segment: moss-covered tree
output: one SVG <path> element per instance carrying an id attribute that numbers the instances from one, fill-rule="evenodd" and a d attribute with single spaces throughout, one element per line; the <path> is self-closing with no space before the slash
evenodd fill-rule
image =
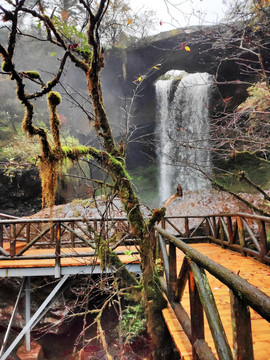
<path id="1" fill-rule="evenodd" d="M 11 80 L 17 84 L 17 96 L 26 111 L 21 125 L 27 135 L 39 139 L 41 146 L 41 152 L 39 156 L 39 166 L 42 183 L 42 207 L 52 206 L 54 202 L 57 181 L 63 161 L 67 159 L 75 161 L 85 156 L 92 156 L 110 175 L 114 194 L 120 198 L 127 215 L 133 235 L 135 236 L 139 243 L 142 271 L 142 297 L 147 317 L 148 331 L 152 339 L 153 359 L 164 359 L 164 325 L 161 311 L 164 303 L 158 280 L 155 271 L 155 265 L 153 252 L 155 244 L 152 234 L 152 227 L 162 214 L 163 210 L 156 210 L 151 220 L 147 220 L 142 213 L 139 200 L 134 191 L 131 180 L 126 169 L 122 143 L 116 145 L 104 105 L 100 77 L 100 73 L 104 66 L 104 59 L 103 50 L 100 43 L 99 31 L 104 17 L 110 5 L 110 0 L 102 0 L 97 3 L 93 1 L 78 0 L 78 4 L 84 7 L 88 24 L 86 37 L 88 46 L 81 47 L 63 34 L 61 27 L 52 14 L 48 15 L 39 1 L 35 7 L 28 7 L 26 0 L 12 2 L 8 1 L 9 6 L 0 6 L 3 20 L 7 22 L 10 33 L 6 43 L 0 44 L 0 53 L 2 57 L 2 70 L 5 75 L 9 74 Z M 98 138 L 102 144 L 102 150 L 91 146 L 78 146 L 73 148 L 62 146 L 60 138 L 60 123 L 57 108 L 61 101 L 61 96 L 54 88 L 58 83 L 68 61 L 72 63 L 84 73 L 87 84 L 89 96 L 91 98 L 94 116 L 92 121 Z M 46 34 L 45 40 L 63 49 L 63 55 L 56 75 L 45 84 L 40 75 L 34 68 L 29 71 L 22 71 L 14 56 L 18 34 L 18 20 L 22 14 L 30 16 L 40 23 Z M 50 130 L 34 125 L 34 118 L 35 100 L 46 95 L 50 117 Z M 34 82 L 40 89 L 32 93 L 28 93 L 26 79 Z M 113 252 L 109 251 L 105 254 L 119 269 L 121 265 Z M 130 282 L 133 287 L 136 281 L 130 274 L 119 272 L 126 282 Z M 103 251 L 97 251 L 100 256 L 104 256 Z"/>

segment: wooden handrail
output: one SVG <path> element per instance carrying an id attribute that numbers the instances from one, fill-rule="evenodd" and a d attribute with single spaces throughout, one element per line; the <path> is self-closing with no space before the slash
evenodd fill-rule
<path id="1" fill-rule="evenodd" d="M 270 263 L 270 247 L 267 242 L 267 232 L 270 226 L 270 217 L 261 216 L 241 213 L 223 213 L 222 214 L 191 216 L 172 216 L 164 217 L 163 223 L 163 227 L 168 226 L 176 232 L 178 237 L 186 241 L 192 240 L 197 241 L 199 240 L 204 241 L 208 239 L 224 247 L 231 248 L 240 252 L 245 256 L 250 255 L 266 263 Z M 16 218 L 0 220 L 0 248 L 6 241 L 10 241 L 10 254 L 16 257 L 16 244 L 23 242 L 28 243 L 27 249 L 34 245 L 37 241 L 31 242 L 32 238 L 39 239 L 36 245 L 56 247 L 54 230 L 51 231 L 49 236 L 45 235 L 39 225 L 45 224 L 58 226 L 58 223 L 62 230 L 59 238 L 61 245 L 68 242 L 74 247 L 75 242 L 82 241 L 87 247 L 88 238 L 91 239 L 92 232 L 105 231 L 104 224 L 112 224 L 113 231 L 117 231 L 115 227 L 114 223 L 124 223 L 128 227 L 128 219 L 125 217 L 106 218 L 98 217 L 89 218 L 81 217 L 75 218 L 28 219 Z M 182 220 L 183 224 L 180 230 L 173 220 Z M 198 219 L 197 224 L 191 229 L 192 219 Z M 87 230 L 92 227 L 91 233 Z M 128 233 L 128 229 L 123 230 Z M 256 224 L 255 228 L 252 223 Z"/>
<path id="2" fill-rule="evenodd" d="M 244 279 L 199 252 L 181 240 L 170 234 L 162 228 L 155 226 L 156 231 L 159 235 L 163 259 L 165 260 L 164 265 L 166 278 L 161 280 L 162 287 L 165 291 L 174 310 L 175 314 L 192 345 L 193 351 L 193 359 L 212 359 L 214 356 L 204 339 L 204 330 L 202 308 L 205 312 L 215 345 L 219 360 L 228 360 L 233 358 L 219 315 L 211 289 L 204 270 L 206 270 L 224 284 L 230 288 L 231 310 L 233 324 L 233 339 L 235 356 L 240 359 L 244 359 L 253 360 L 254 358 L 250 316 L 249 311 L 249 306 L 262 316 L 266 320 L 270 323 L 270 297 L 257 288 L 250 284 Z M 168 265 L 168 254 L 165 245 L 165 238 L 169 243 L 169 249 L 174 246 L 183 252 L 186 256 L 183 262 L 175 288 L 170 280 L 176 277 L 176 268 L 170 264 Z M 190 307 L 190 318 L 181 304 L 182 295 L 187 282 L 189 279 Z"/>
<path id="3" fill-rule="evenodd" d="M 270 297 L 254 286 L 250 284 L 244 279 L 229 270 L 221 265 L 215 262 L 206 256 L 201 254 L 190 246 L 161 228 L 157 226 L 154 226 L 158 233 L 171 242 L 179 249 L 184 252 L 187 256 L 201 267 L 205 269 L 235 292 L 240 294 L 246 302 L 250 306 L 264 318 L 270 322 Z"/>

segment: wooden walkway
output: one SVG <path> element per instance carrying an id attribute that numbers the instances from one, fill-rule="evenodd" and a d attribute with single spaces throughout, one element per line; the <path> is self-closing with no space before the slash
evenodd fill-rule
<path id="1" fill-rule="evenodd" d="M 247 254 L 270 265 L 270 248 L 267 238 L 270 228 L 270 218 L 247 214 L 238 213 L 191 217 L 176 217 L 164 218 L 159 228 L 156 224 L 157 246 L 161 250 L 165 277 L 161 279 L 162 287 L 171 304 L 163 311 L 166 322 L 177 347 L 183 359 L 216 359 L 216 353 L 220 359 L 233 359 L 232 352 L 234 346 L 235 359 L 258 360 L 270 360 L 270 268 L 254 259 L 241 256 Z M 0 277 L 9 277 L 54 276 L 61 279 L 50 296 L 54 296 L 61 288 L 69 276 L 76 274 L 94 274 L 115 271 L 109 268 L 102 269 L 95 253 L 97 236 L 115 241 L 110 244 L 130 271 L 137 273 L 141 272 L 139 254 L 130 244 L 135 244 L 126 218 L 103 219 L 91 218 L 73 218 L 69 219 L 8 219 L 0 220 Z M 52 298 L 48 298 L 31 318 L 26 321 L 26 326 L 6 352 L 7 356 L 25 334 L 30 334 L 31 327 Z M 25 288 L 25 298 L 30 297 L 30 290 Z M 196 242 L 191 248 L 186 242 Z M 231 315 L 231 306 L 233 310 L 233 322 Z M 26 306 L 30 310 L 30 300 Z M 223 324 L 219 321 L 219 313 Z M 208 323 L 212 329 L 211 333 Z M 250 308 L 251 322 L 249 315 Z"/>
<path id="2" fill-rule="evenodd" d="M 37 276 L 43 275 L 47 275 L 46 269 L 53 269 L 55 266 L 55 258 L 48 258 L 56 253 L 54 249 L 41 249 L 31 248 L 24 253 L 24 256 L 29 258 L 34 257 L 31 259 L 20 259 L 0 260 L 0 275 L 5 272 L 4 276 L 16 276 L 12 274 L 12 270 L 20 271 L 19 270 L 25 271 L 28 269 L 32 271 L 35 277 L 35 271 Z M 88 273 L 100 273 L 104 272 L 100 268 L 100 260 L 95 254 L 92 248 L 88 247 L 66 247 L 61 249 L 60 267 L 62 272 L 72 274 L 77 272 L 80 273 L 80 268 L 84 273 L 86 268 Z M 129 267 L 137 265 L 133 270 L 138 273 L 140 260 L 137 250 L 134 246 L 119 246 L 116 251 L 120 253 L 119 257 L 123 264 Z M 20 246 L 16 245 L 17 250 L 26 245 L 22 244 Z M 36 271 L 40 268 L 40 272 Z M 8 246 L 3 247 L 8 249 Z M 34 258 L 39 257 L 41 258 Z"/>
<path id="3" fill-rule="evenodd" d="M 269 266 L 263 264 L 251 258 L 243 257 L 237 253 L 227 249 L 223 249 L 219 246 L 212 244 L 203 243 L 190 245 L 197 250 L 245 279 L 251 284 L 257 287 L 270 297 L 270 270 Z M 253 310 L 250 308 L 253 340 L 254 354 L 254 360 L 270 360 L 270 323 L 263 319 Z M 232 349 L 232 327 L 230 311 L 230 296 L 228 287 L 207 272 L 208 279 L 225 329 L 225 331 Z M 169 304 L 168 308 L 163 310 L 163 314 L 168 327 L 181 356 L 183 360 L 192 359 L 192 349 L 190 343 L 181 326 L 176 318 L 172 309 Z M 216 354 L 214 344 L 206 319 L 205 321 L 205 338 L 212 351 Z M 188 287 L 186 287 L 181 303 L 189 314 L 189 296 Z M 184 253 L 177 249 L 177 270 L 179 273 L 184 257 Z"/>

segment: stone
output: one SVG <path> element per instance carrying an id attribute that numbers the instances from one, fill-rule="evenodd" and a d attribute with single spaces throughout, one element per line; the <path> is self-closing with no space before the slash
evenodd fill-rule
<path id="1" fill-rule="evenodd" d="M 36 342 L 32 341 L 31 344 L 31 350 L 29 351 L 26 350 L 24 345 L 19 348 L 17 352 L 17 356 L 18 356 L 20 360 L 45 360 L 44 354 L 42 349 L 41 345 Z"/>

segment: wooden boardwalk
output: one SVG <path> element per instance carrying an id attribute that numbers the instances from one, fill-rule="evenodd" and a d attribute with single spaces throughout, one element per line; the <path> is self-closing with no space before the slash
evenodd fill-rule
<path id="1" fill-rule="evenodd" d="M 193 217 L 179 217 L 163 218 L 162 227 L 155 226 L 158 242 L 162 255 L 165 278 L 161 280 L 162 287 L 174 310 L 169 305 L 163 312 L 167 325 L 183 359 L 216 359 L 217 352 L 220 359 L 232 359 L 232 349 L 237 347 L 234 358 L 252 360 L 270 360 L 270 267 L 258 262 L 254 257 L 270 265 L 270 248 L 267 238 L 270 227 L 270 218 L 247 214 L 238 213 Z M 134 273 L 141 272 L 139 255 L 134 246 L 134 241 L 126 218 L 103 219 L 91 218 L 74 218 L 69 219 L 8 219 L 0 220 L 0 277 L 23 277 L 27 280 L 33 276 L 54 276 L 61 279 L 53 291 L 31 319 L 27 319 L 25 327 L 6 352 L 7 356 L 25 334 L 29 335 L 32 326 L 40 314 L 65 283 L 69 276 L 77 274 L 97 274 L 116 271 L 108 266 L 103 269 L 95 253 L 97 235 L 105 239 L 116 239 L 111 245 L 127 268 Z M 231 301 L 233 305 L 234 327 L 232 330 L 231 309 Z M 30 290 L 25 286 L 25 299 L 30 298 Z M 30 309 L 29 299 L 25 308 Z M 186 244 L 196 241 L 192 247 Z M 207 283 L 206 273 L 213 295 Z M 172 237 L 167 228 L 176 235 Z M 218 347 L 216 352 L 213 337 Z M 219 313 L 224 327 L 219 321 Z M 242 257 L 249 254 L 252 258 Z M 247 344 L 253 344 L 254 356 L 252 347 Z M 211 244 L 205 242 L 208 238 Z M 212 328 L 211 334 L 208 323 Z M 251 322 L 249 316 L 250 308 Z"/>
<path id="2" fill-rule="evenodd" d="M 25 271 L 28 269 L 33 271 L 33 277 L 37 269 L 41 269 L 36 275 L 46 274 L 46 269 L 53 269 L 55 266 L 55 258 L 48 258 L 56 253 L 54 249 L 43 249 L 31 248 L 24 253 L 24 256 L 29 258 L 34 257 L 31 259 L 20 259 L 0 260 L 0 274 L 5 273 L 4 276 L 12 276 L 12 270 L 20 271 L 19 270 Z M 80 269 L 85 272 L 86 268 L 88 274 L 104 272 L 100 268 L 100 260 L 95 254 L 92 248 L 88 247 L 66 247 L 61 249 L 61 257 L 60 261 L 61 271 L 72 274 L 77 272 L 80 273 Z M 131 266 L 138 265 L 135 269 L 138 272 L 140 260 L 137 250 L 134 246 L 119 246 L 116 251 L 120 253 L 119 257 L 123 264 L 127 266 Z M 26 245 L 22 244 L 16 247 L 17 250 Z M 7 245 L 4 249 L 8 249 Z M 35 257 L 41 257 L 39 258 L 33 258 Z"/>
<path id="3" fill-rule="evenodd" d="M 193 248 L 247 280 L 251 284 L 257 287 L 270 297 L 270 270 L 269 266 L 263 264 L 251 258 L 241 256 L 240 254 L 213 244 L 202 243 L 191 245 Z M 270 323 L 263 319 L 254 310 L 250 309 L 251 317 L 254 353 L 254 360 L 270 360 Z M 232 329 L 230 309 L 230 296 L 228 287 L 207 272 L 208 278 L 221 318 L 229 342 L 232 349 Z M 164 317 L 170 332 L 181 355 L 184 360 L 192 359 L 192 349 L 189 341 L 174 314 L 172 309 L 169 305 L 168 308 L 163 310 Z M 208 344 L 215 354 L 215 346 L 205 318 L 205 338 Z M 189 296 L 188 287 L 186 287 L 181 303 L 189 314 Z M 181 268 L 184 255 L 180 250 L 177 250 L 177 272 Z"/>
<path id="4" fill-rule="evenodd" d="M 61 258 L 61 266 L 67 267 L 78 266 L 91 266 L 100 265 L 100 261 L 93 251 L 93 249 L 88 247 L 77 247 L 73 248 L 71 247 L 69 248 L 62 248 L 61 250 L 62 256 L 69 256 Z M 23 268 L 30 268 L 55 267 L 55 259 L 30 259 L 0 260 L 0 269 Z M 135 247 L 130 247 L 120 246 L 116 249 L 121 252 L 127 252 L 128 254 L 123 254 L 119 255 L 120 260 L 125 264 L 138 263 L 141 261 L 136 251 Z M 25 256 L 49 256 L 54 254 L 54 249 L 30 249 L 25 252 Z M 74 256 L 78 254 L 81 256 Z M 93 256 L 89 256 L 90 253 Z"/>

